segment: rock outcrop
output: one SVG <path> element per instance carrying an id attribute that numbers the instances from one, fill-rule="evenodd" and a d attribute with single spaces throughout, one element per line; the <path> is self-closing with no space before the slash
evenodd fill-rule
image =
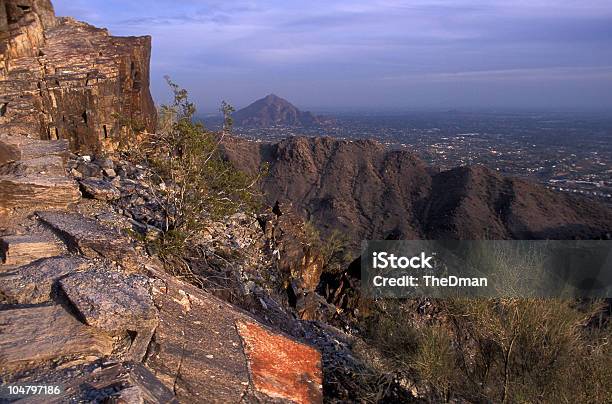
<path id="1" fill-rule="evenodd" d="M 29 220 L 41 231 L 54 230 L 65 247 L 45 255 L 61 255 L 37 260 L 23 266 L 0 265 L 0 366 L 5 382 L 18 383 L 34 380 L 60 381 L 68 386 L 56 402 L 72 399 L 116 399 L 137 394 L 153 397 L 151 402 L 240 402 L 245 401 L 317 403 L 322 401 L 322 380 L 321 359 L 318 351 L 262 323 L 259 319 L 204 291 L 166 274 L 156 261 L 132 246 L 126 236 L 95 219 L 75 213 L 55 212 L 39 212 Z M 100 248 L 111 234 L 127 245 L 139 266 L 127 268 L 122 262 L 117 262 L 120 246 L 111 243 L 108 248 Z M 139 362 L 148 381 L 146 385 L 138 385 L 138 378 L 124 378 L 131 370 L 114 373 L 107 369 L 110 364 L 125 369 L 140 369 Z M 69 374 L 79 374 L 82 380 L 102 380 L 78 391 L 70 388 Z M 7 236 L 8 245 L 17 240 L 17 236 Z"/>
<path id="2" fill-rule="evenodd" d="M 67 139 L 73 151 L 89 152 L 113 150 L 130 136 L 133 130 L 154 130 L 156 117 L 155 108 L 149 90 L 149 65 L 151 46 L 151 37 L 112 37 L 107 31 L 67 18 L 55 18 L 50 0 L 1 0 L 0 5 L 0 62 L 0 134 L 35 136 L 42 139 Z"/>
<path id="3" fill-rule="evenodd" d="M 99 332 L 83 324 L 59 305 L 15 309 L 0 310 L 0 373 L 5 377 L 17 371 L 29 368 L 33 365 L 56 360 L 64 357 L 69 358 L 77 356 L 84 357 L 103 357 L 111 354 L 113 349 L 113 342 L 110 336 Z"/>
<path id="4" fill-rule="evenodd" d="M 66 161 L 68 150 L 68 143 L 62 140 L 46 141 L 18 136 L 0 135 L 0 200 L 0 218 L 10 210 L 20 210 L 29 212 L 41 206 L 49 208 L 66 208 L 78 202 L 81 197 L 77 183 L 66 175 Z M 0 132 L 4 126 L 0 124 Z"/>
<path id="5" fill-rule="evenodd" d="M 16 266 L 26 265 L 36 260 L 56 256 L 62 254 L 62 249 L 55 240 L 43 236 L 29 234 L 31 235 L 24 235 L 8 236 L 0 238 L 0 255 L 3 264 L 7 265 Z"/>

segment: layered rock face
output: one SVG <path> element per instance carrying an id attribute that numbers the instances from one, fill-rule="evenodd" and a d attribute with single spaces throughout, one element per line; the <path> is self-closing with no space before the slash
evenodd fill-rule
<path id="1" fill-rule="evenodd" d="M 17 136 L 0 135 L 0 225 L 10 212 L 16 210 L 28 213 L 41 206 L 49 208 L 66 208 L 77 203 L 81 197 L 77 183 L 66 175 L 66 165 L 68 154 L 68 143 L 64 140 L 46 141 Z"/>
<path id="2" fill-rule="evenodd" d="M 56 23 L 53 7 L 49 0 L 0 0 L 0 54 L 3 58 L 0 62 L 0 71 L 7 72 L 9 61 L 16 58 L 25 57 L 32 57 L 36 56 L 40 47 L 44 46 L 44 30 L 53 27 Z"/>
<path id="3" fill-rule="evenodd" d="M 148 253 L 132 235 L 149 227 L 137 220 L 148 211 L 138 193 L 150 185 L 125 177 L 125 171 L 136 171 L 132 166 L 123 171 L 109 159 L 93 160 L 88 156 L 78 159 L 69 151 L 108 152 L 126 137 L 128 125 L 140 123 L 143 129 L 153 130 L 155 114 L 148 87 L 149 38 L 113 38 L 105 31 L 70 19 L 56 20 L 48 0 L 0 0 L 0 208 L 0 383 L 62 385 L 62 389 L 52 396 L 25 399 L 48 402 L 195 403 L 228 402 L 318 403 L 322 401 L 322 371 L 319 351 L 265 324 L 263 320 L 166 273 L 163 265 Z M 123 205 L 115 211 L 106 201 L 118 199 Z M 104 201 L 82 199 L 76 173 L 85 195 Z M 282 322 L 290 324 L 291 317 L 284 312 Z M 228 234 L 218 236 L 224 242 Z"/>
<path id="4" fill-rule="evenodd" d="M 107 31 L 67 18 L 55 18 L 51 3 L 47 0 L 1 0 L 0 5 L 0 52 L 3 56 L 0 66 L 0 129 L 4 134 L 37 136 L 42 139 L 68 139 L 72 151 L 88 152 L 112 151 L 135 130 L 154 131 L 156 112 L 149 90 L 149 65 L 151 46 L 151 37 L 112 37 Z"/>

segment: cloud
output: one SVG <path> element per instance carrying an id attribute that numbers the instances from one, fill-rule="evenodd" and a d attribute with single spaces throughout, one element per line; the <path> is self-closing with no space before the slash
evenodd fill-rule
<path id="1" fill-rule="evenodd" d="M 434 73 L 419 73 L 395 76 L 391 76 L 381 77 L 380 80 L 396 82 L 401 81 L 429 81 L 433 82 L 488 81 L 522 81 L 520 82 L 533 81 L 541 82 L 550 81 L 561 81 L 570 80 L 574 81 L 591 80 L 612 80 L 612 66 L 603 66 L 601 67 L 554 67 L 523 69 L 510 69 L 454 72 Z"/>
<path id="2" fill-rule="evenodd" d="M 231 1 L 189 0 L 170 2 L 166 0 L 133 1 L 121 0 L 54 0 L 59 11 L 111 29 L 114 34 L 125 35 L 151 34 L 153 38 L 153 82 L 161 81 L 163 74 L 179 75 L 190 86 L 199 86 L 205 80 L 209 92 L 219 99 L 228 86 L 239 82 L 253 91 L 270 92 L 279 85 L 296 92 L 323 82 L 328 90 L 346 91 L 346 86 L 371 91 L 370 83 L 397 83 L 398 95 L 402 85 L 412 80 L 422 80 L 430 83 L 532 81 L 554 81 L 561 87 L 563 79 L 583 83 L 587 80 L 607 80 L 612 62 L 612 10 L 609 0 L 387 0 L 235 0 Z M 316 104 L 314 92 L 310 104 Z M 349 103 L 354 96 L 345 98 Z"/>

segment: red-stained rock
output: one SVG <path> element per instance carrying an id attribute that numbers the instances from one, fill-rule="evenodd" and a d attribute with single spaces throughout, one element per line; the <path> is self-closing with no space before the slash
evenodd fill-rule
<path id="1" fill-rule="evenodd" d="M 273 333 L 255 323 L 239 321 L 236 326 L 244 342 L 246 354 L 248 358 L 251 376 L 256 389 L 261 392 L 275 398 L 290 400 L 297 403 L 322 403 L 322 384 L 321 355 L 317 350 L 292 340 L 282 335 Z"/>
<path id="2" fill-rule="evenodd" d="M 150 275 L 158 278 L 153 289 L 154 301 L 159 310 L 160 318 L 154 340 L 149 349 L 145 364 L 166 386 L 173 390 L 179 402 L 200 403 L 256 402 L 271 403 L 321 403 L 321 363 L 319 353 L 314 349 L 284 336 L 266 331 L 258 320 L 234 306 L 220 300 L 206 292 L 163 273 L 153 267 L 149 267 Z M 261 356 L 263 344 L 275 353 L 266 356 Z"/>

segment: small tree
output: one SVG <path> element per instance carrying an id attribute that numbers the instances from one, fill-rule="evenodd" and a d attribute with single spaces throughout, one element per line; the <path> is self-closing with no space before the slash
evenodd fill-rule
<path id="1" fill-rule="evenodd" d="M 233 108 L 224 101 L 221 108 L 224 118 L 224 124 L 221 133 L 216 133 L 208 130 L 200 123 L 195 121 L 196 106 L 188 100 L 188 92 L 166 77 L 174 96 L 173 103 L 160 107 L 158 131 L 150 136 L 142 149 L 141 158 L 145 160 L 150 169 L 149 180 L 156 191 L 156 198 L 162 212 L 164 220 L 161 230 L 161 236 L 157 242 L 157 252 L 162 258 L 181 256 L 190 242 L 197 241 L 197 237 L 207 224 L 207 219 L 218 219 L 242 210 L 252 212 L 258 205 L 260 196 L 255 186 L 261 175 L 250 176 L 234 168 L 220 153 L 219 147 L 225 135 L 231 132 L 232 124 L 231 115 Z"/>

